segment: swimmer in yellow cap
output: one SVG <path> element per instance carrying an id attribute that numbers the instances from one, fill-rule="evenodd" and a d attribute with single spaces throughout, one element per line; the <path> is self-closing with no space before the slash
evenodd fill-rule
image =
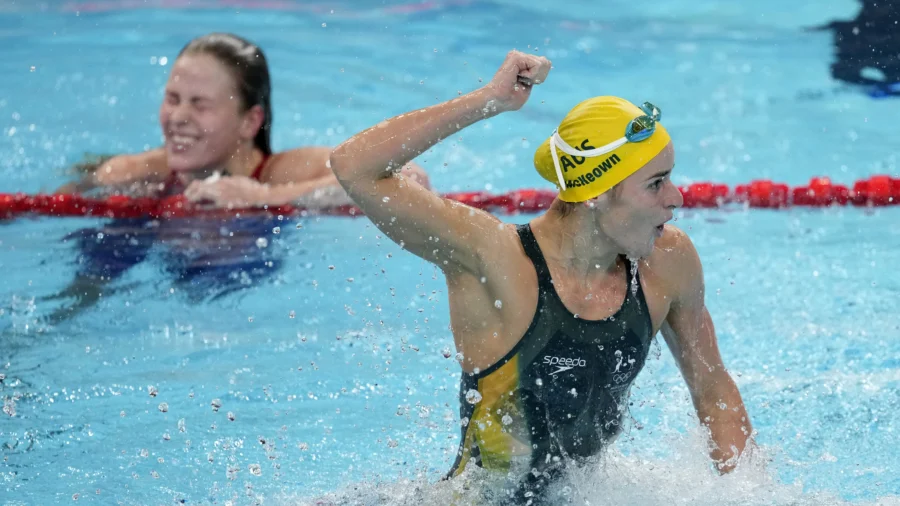
<path id="1" fill-rule="evenodd" d="M 571 110 L 533 157 L 539 174 L 559 187 L 559 195 L 547 212 L 523 225 L 506 224 L 490 214 L 443 198 L 396 171 L 432 145 L 483 119 L 523 107 L 535 85 L 545 80 L 551 68 L 548 59 L 513 51 L 487 86 L 449 101 L 394 117 L 358 134 L 336 148 L 330 156 L 331 168 L 350 196 L 384 233 L 413 253 L 439 266 L 446 276 L 451 323 L 463 370 L 460 394 L 462 437 L 456 462 L 448 476 L 456 476 L 472 465 L 497 472 L 498 484 L 483 493 L 516 504 L 552 502 L 555 479 L 567 466 L 595 456 L 619 434 L 628 404 L 630 387 L 646 361 L 652 338 L 661 331 L 685 379 L 700 421 L 708 428 L 713 445 L 711 456 L 721 472 L 731 471 L 751 439 L 752 427 L 740 394 L 719 353 L 714 327 L 705 305 L 703 273 L 698 255 L 687 234 L 667 224 L 683 198 L 669 178 L 675 162 L 672 141 L 660 122 L 661 110 L 648 102 L 638 106 L 620 98 L 603 96 L 586 100 Z"/>

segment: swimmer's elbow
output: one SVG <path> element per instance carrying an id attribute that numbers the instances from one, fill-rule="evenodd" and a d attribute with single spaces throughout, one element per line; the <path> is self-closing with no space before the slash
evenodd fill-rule
<path id="1" fill-rule="evenodd" d="M 359 165 L 352 154 L 342 144 L 330 152 L 328 163 L 329 168 L 340 183 L 344 183 L 358 178 L 359 174 Z"/>
<path id="2" fill-rule="evenodd" d="M 391 161 L 384 163 L 379 162 L 376 154 L 371 157 L 352 148 L 347 147 L 346 141 L 332 150 L 329 156 L 328 164 L 331 171 L 342 185 L 352 182 L 374 182 L 392 177 L 398 170 L 397 165 Z M 419 180 L 417 175 L 415 180 Z"/>

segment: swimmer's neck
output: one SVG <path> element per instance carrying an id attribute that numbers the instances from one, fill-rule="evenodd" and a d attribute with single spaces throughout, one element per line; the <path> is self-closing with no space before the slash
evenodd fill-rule
<path id="1" fill-rule="evenodd" d="M 616 272 L 619 267 L 618 259 L 622 255 L 618 247 L 605 235 L 589 212 L 580 209 L 564 217 L 553 208 L 531 222 L 532 229 L 539 241 L 542 253 L 547 260 L 571 275 L 580 277 L 584 279 Z"/>
<path id="2" fill-rule="evenodd" d="M 263 159 L 263 153 L 252 145 L 239 147 L 225 162 L 215 164 L 205 168 L 181 172 L 180 171 L 177 175 L 183 183 L 189 183 L 195 180 L 203 180 L 217 173 L 221 176 L 239 176 L 250 177 L 257 166 Z"/>

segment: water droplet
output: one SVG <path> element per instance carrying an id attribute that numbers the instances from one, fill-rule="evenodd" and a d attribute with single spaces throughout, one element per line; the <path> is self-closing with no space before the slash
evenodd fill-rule
<path id="1" fill-rule="evenodd" d="M 398 446 L 399 442 L 393 439 L 389 438 L 388 437 L 388 441 L 387 445 L 392 448 L 394 448 Z"/>
<path id="2" fill-rule="evenodd" d="M 327 24 L 326 23 L 322 23 L 322 28 L 326 28 Z"/>
<path id="3" fill-rule="evenodd" d="M 329 265 L 328 268 L 330 270 L 334 270 L 335 268 L 335 266 L 333 265 Z"/>
<path id="4" fill-rule="evenodd" d="M 155 471 L 151 471 L 151 475 L 154 479 L 158 479 L 159 477 L 159 476 L 158 472 L 154 470 Z"/>
<path id="5" fill-rule="evenodd" d="M 302 442 L 298 444 L 298 448 L 303 451 L 304 451 L 308 450 L 309 446 L 308 443 Z"/>
<path id="6" fill-rule="evenodd" d="M 476 404 L 482 400 L 482 396 L 480 392 L 474 389 L 470 389 L 466 394 L 466 401 L 471 404 Z"/>
<path id="7" fill-rule="evenodd" d="M 168 404 L 164 402 L 161 402 L 158 407 L 159 411 L 164 413 L 168 411 Z"/>
<path id="8" fill-rule="evenodd" d="M 249 464 L 249 469 L 250 473 L 256 476 L 261 476 L 262 473 L 261 468 L 258 464 L 251 464 L 250 466 Z"/>
<path id="9" fill-rule="evenodd" d="M 499 300 L 495 300 L 494 305 L 497 309 L 502 308 L 502 301 L 498 299 Z"/>
<path id="10" fill-rule="evenodd" d="M 166 441 L 169 441 L 171 438 L 170 434 L 167 432 L 166 431 L 163 435 L 163 439 Z"/>
<path id="11" fill-rule="evenodd" d="M 382 201 L 386 203 L 390 201 L 390 197 L 386 196 L 384 197 L 383 197 Z"/>
<path id="12" fill-rule="evenodd" d="M 227 414 L 227 417 L 229 421 L 233 421 L 235 420 L 235 416 L 234 413 L 229 411 Z"/>
<path id="13" fill-rule="evenodd" d="M 448 348 L 443 348 L 441 352 L 444 357 L 446 358 L 450 358 L 452 354 L 451 350 Z"/>
<path id="14" fill-rule="evenodd" d="M 294 310 L 293 312 L 293 310 L 289 312 L 289 318 L 294 319 L 296 315 Z"/>
<path id="15" fill-rule="evenodd" d="M 501 421 L 503 425 L 510 425 L 513 421 L 512 417 L 508 414 L 506 414 L 502 417 Z"/>
<path id="16" fill-rule="evenodd" d="M 543 385 L 543 382 L 541 378 L 537 378 L 535 381 L 535 384 L 540 387 L 541 386 Z"/>
<path id="17" fill-rule="evenodd" d="M 281 230 L 281 228 L 279 227 L 274 227 L 272 231 L 274 235 L 275 234 L 280 234 Z"/>
<path id="18" fill-rule="evenodd" d="M 151 385 L 152 386 L 148 386 L 148 392 L 151 397 L 155 397 L 158 395 L 158 391 L 156 387 Z"/>
<path id="19" fill-rule="evenodd" d="M 469 422 L 469 418 L 468 417 L 464 417 L 460 419 L 460 424 L 463 428 L 464 427 L 468 426 Z"/>
<path id="20" fill-rule="evenodd" d="M 184 418 L 178 420 L 177 424 L 179 431 L 183 433 L 186 432 L 186 423 Z"/>
<path id="21" fill-rule="evenodd" d="M 261 237 L 256 240 L 256 246 L 261 249 L 267 247 L 268 245 L 268 241 L 265 237 Z"/>
<path id="22" fill-rule="evenodd" d="M 216 398 L 211 401 L 211 406 L 213 410 L 213 411 L 217 412 L 222 405 L 222 403 L 220 399 Z"/>
<path id="23" fill-rule="evenodd" d="M 16 414 L 16 409 L 15 398 L 8 398 L 4 400 L 2 411 L 10 417 L 14 417 Z"/>
<path id="24" fill-rule="evenodd" d="M 141 449 L 140 452 L 140 456 L 143 458 L 147 458 L 149 455 L 149 453 L 147 449 Z"/>

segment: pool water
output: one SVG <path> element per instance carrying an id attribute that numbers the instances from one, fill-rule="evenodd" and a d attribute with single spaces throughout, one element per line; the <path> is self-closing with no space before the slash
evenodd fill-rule
<path id="1" fill-rule="evenodd" d="M 459 441 L 458 382 L 442 273 L 397 247 L 361 217 L 269 218 L 136 224 L 142 255 L 96 302 L 69 317 L 54 318 L 73 300 L 60 296 L 86 261 L 84 242 L 102 253 L 117 237 L 106 220 L 29 218 L 0 223 L 0 399 L 0 504 L 308 504 L 325 495 L 336 504 L 446 504 L 465 491 L 437 480 L 451 467 Z M 333 144 L 391 115 L 447 99 L 490 78 L 510 48 L 533 51 L 552 58 L 554 70 L 523 110 L 477 124 L 419 157 L 437 191 L 549 188 L 531 168 L 532 153 L 570 107 L 593 94 L 615 94 L 659 105 L 676 146 L 675 182 L 714 181 L 732 185 L 766 177 L 797 186 L 820 174 L 844 184 L 875 174 L 897 174 L 894 119 L 900 112 L 900 100 L 875 100 L 830 78 L 831 36 L 803 28 L 853 16 L 857 5 L 848 1 L 782 10 L 773 2 L 726 7 L 714 2 L 668 2 L 647 11 L 635 4 L 571 2 L 562 10 L 543 2 L 267 2 L 248 7 L 234 1 L 97 2 L 0 2 L 0 36 L 5 49 L 0 88 L 0 192 L 49 192 L 70 178 L 65 168 L 89 153 L 138 151 L 159 143 L 155 114 L 170 64 L 186 40 L 209 31 L 234 31 L 261 44 L 270 60 L 274 82 L 274 147 Z M 658 342 L 634 390 L 630 426 L 598 466 L 570 479 L 571 495 L 578 504 L 900 504 L 900 458 L 894 448 L 900 426 L 900 316 L 897 312 L 900 224 L 898 208 L 679 211 L 675 225 L 689 231 L 704 261 L 708 305 L 717 327 L 721 351 L 742 393 L 762 447 L 758 456 L 726 478 L 711 473 L 688 395 L 664 342 Z M 183 261 L 216 254 L 222 268 L 211 275 L 185 274 Z M 520 224 L 533 216 L 503 216 Z"/>

